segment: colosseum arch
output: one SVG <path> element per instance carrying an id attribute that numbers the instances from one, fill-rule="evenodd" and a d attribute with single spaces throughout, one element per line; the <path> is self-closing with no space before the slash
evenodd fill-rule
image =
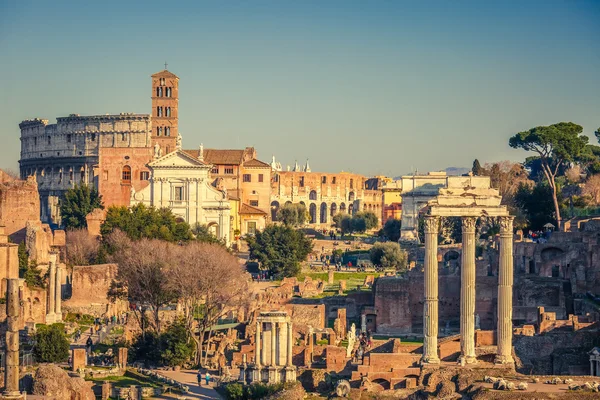
<path id="1" fill-rule="evenodd" d="M 323 223 L 327 223 L 327 204 L 324 202 L 322 202 L 320 208 L 320 223 L 325 224 Z"/>
<path id="2" fill-rule="evenodd" d="M 279 202 L 277 201 L 272 201 L 271 204 L 271 218 L 273 222 L 277 221 L 277 214 L 279 210 L 280 206 Z"/>
<path id="3" fill-rule="evenodd" d="M 354 206 L 354 204 L 350 203 L 352 204 L 349 204 L 348 208 L 348 212 L 349 214 L 353 214 Z"/>
<path id="4" fill-rule="evenodd" d="M 317 192 L 315 190 L 311 190 L 313 191 L 310 191 L 309 196 L 309 200 L 317 200 Z"/>
<path id="5" fill-rule="evenodd" d="M 346 211 L 346 206 L 344 202 L 343 201 L 340 205 L 340 211 L 341 213 L 345 213 Z"/>
<path id="6" fill-rule="evenodd" d="M 336 203 L 332 203 L 330 207 L 330 216 L 333 217 L 337 212 L 337 205 Z"/>
<path id="7" fill-rule="evenodd" d="M 310 219 L 310 223 L 313 224 L 317 223 L 317 208 L 315 203 L 310 203 L 309 209 Z"/>
<path id="8" fill-rule="evenodd" d="M 353 191 L 349 193 L 348 200 L 349 202 L 353 202 L 355 198 L 355 194 Z"/>

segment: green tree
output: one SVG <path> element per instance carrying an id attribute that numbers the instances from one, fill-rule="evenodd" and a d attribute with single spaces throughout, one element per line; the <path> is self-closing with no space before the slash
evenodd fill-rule
<path id="1" fill-rule="evenodd" d="M 25 241 L 23 241 L 19 244 L 18 248 L 19 270 L 19 278 L 23 278 L 29 266 L 29 260 Z"/>
<path id="2" fill-rule="evenodd" d="M 289 226 L 273 225 L 269 225 L 261 232 L 257 232 L 255 236 L 247 238 L 251 259 L 256 259 L 266 268 L 272 273 L 284 277 L 289 277 L 297 275 L 300 271 L 300 262 L 305 261 L 309 253 L 312 252 L 313 246 L 312 240 L 306 237 L 304 233 L 294 229 Z"/>
<path id="3" fill-rule="evenodd" d="M 523 211 L 525 221 L 518 221 L 523 226 L 527 226 L 531 229 L 536 230 L 542 229 L 547 222 L 553 223 L 557 222 L 551 217 L 554 206 L 551 197 L 551 190 L 545 182 L 540 182 L 533 186 L 524 184 L 520 185 L 515 196 L 515 202 L 518 208 Z"/>
<path id="4" fill-rule="evenodd" d="M 475 159 L 473 163 L 472 170 L 473 175 L 475 176 L 479 176 L 484 175 L 484 171 L 480 164 L 479 160 L 477 159 Z"/>
<path id="5" fill-rule="evenodd" d="M 370 258 L 374 265 L 379 265 L 385 268 L 394 268 L 399 271 L 402 271 L 406 270 L 408 257 L 407 252 L 401 249 L 398 243 L 392 242 L 388 242 L 384 243 L 377 243 L 370 249 Z"/>
<path id="6" fill-rule="evenodd" d="M 365 230 L 370 230 L 376 228 L 379 224 L 379 220 L 376 214 L 370 211 L 364 211 L 356 213 L 353 217 L 353 218 L 362 219 L 365 221 Z"/>
<path id="7" fill-rule="evenodd" d="M 194 234 L 195 238 L 198 242 L 207 243 L 218 244 L 226 247 L 226 243 L 225 240 L 217 238 L 209 229 L 208 225 L 196 223 L 192 230 L 193 235 Z"/>
<path id="8" fill-rule="evenodd" d="M 569 122 L 561 122 L 553 125 L 536 127 L 526 131 L 520 132 L 509 139 L 509 145 L 514 148 L 526 150 L 536 153 L 539 158 L 542 171 L 545 177 L 551 192 L 551 197 L 553 202 L 556 221 L 559 228 L 561 227 L 561 217 L 556 178 L 560 167 L 569 162 L 575 161 L 584 154 L 588 141 L 588 137 L 581 135 L 583 128 L 579 125 Z"/>
<path id="9" fill-rule="evenodd" d="M 277 219 L 282 222 L 286 225 L 295 227 L 296 226 L 300 226 L 305 224 L 308 218 L 307 210 L 305 205 L 301 203 L 287 203 L 278 210 L 277 215 Z"/>
<path id="10" fill-rule="evenodd" d="M 388 219 L 384 225 L 383 230 L 383 234 L 391 241 L 396 242 L 400 239 L 401 229 L 401 221 L 397 219 Z"/>
<path id="11" fill-rule="evenodd" d="M 143 238 L 164 240 L 171 242 L 186 242 L 193 239 L 193 236 L 189 224 L 176 218 L 170 209 L 166 208 L 160 208 L 148 207 L 142 204 L 137 204 L 130 208 L 124 207 L 108 207 L 106 219 L 101 227 L 101 232 L 104 237 L 117 229 L 123 232 L 132 240 L 138 240 Z"/>
<path id="12" fill-rule="evenodd" d="M 178 319 L 168 326 L 164 333 L 161 336 L 162 359 L 164 364 L 171 367 L 180 366 L 190 360 L 194 352 L 195 345 L 194 341 L 189 338 L 187 327 L 184 321 L 180 319 Z"/>
<path id="13" fill-rule="evenodd" d="M 38 328 L 34 338 L 35 340 L 33 351 L 35 358 L 38 362 L 55 363 L 65 362 L 69 356 L 70 345 L 65 335 L 63 324 L 53 324 L 51 325 L 43 325 Z"/>
<path id="14" fill-rule="evenodd" d="M 82 228 L 87 228 L 86 216 L 95 209 L 99 208 L 103 209 L 102 197 L 95 188 L 84 184 L 80 184 L 71 189 L 67 190 L 63 195 L 59 201 L 60 212 L 65 229 Z"/>

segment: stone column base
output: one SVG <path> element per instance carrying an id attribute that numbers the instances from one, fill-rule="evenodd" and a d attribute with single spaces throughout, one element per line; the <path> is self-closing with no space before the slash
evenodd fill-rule
<path id="1" fill-rule="evenodd" d="M 425 357 L 421 358 L 421 364 L 440 364 L 440 359 L 437 357 L 433 357 L 429 356 L 431 357 Z"/>
<path id="2" fill-rule="evenodd" d="M 25 394 L 27 393 L 14 392 L 10 392 L 8 393 L 2 393 L 0 396 L 0 400 L 25 400 L 27 395 Z"/>
<path id="3" fill-rule="evenodd" d="M 478 362 L 475 356 L 460 356 L 458 360 L 458 364 L 462 366 L 470 364 L 475 364 Z"/>
<path id="4" fill-rule="evenodd" d="M 47 314 L 46 315 L 46 319 L 45 317 L 46 324 L 52 324 L 56 322 L 56 314 L 54 313 L 49 313 Z"/>
<path id="5" fill-rule="evenodd" d="M 294 367 L 289 367 L 289 366 L 285 368 L 285 382 L 292 382 L 296 381 L 296 368 Z"/>
<path id="6" fill-rule="evenodd" d="M 496 364 L 503 364 L 501 365 L 510 364 L 514 364 L 514 360 L 512 356 L 513 355 L 496 355 L 494 362 Z"/>

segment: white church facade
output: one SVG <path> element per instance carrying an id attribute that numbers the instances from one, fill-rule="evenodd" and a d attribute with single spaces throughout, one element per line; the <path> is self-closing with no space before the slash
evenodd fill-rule
<path id="1" fill-rule="evenodd" d="M 229 245 L 231 240 L 230 236 L 231 208 L 226 192 L 217 189 L 210 184 L 209 173 L 213 166 L 203 161 L 201 149 L 198 159 L 186 154 L 179 146 L 176 150 L 163 156 L 155 155 L 156 159 L 148 164 L 150 171 L 150 185 L 138 192 L 132 192 L 131 205 L 139 203 L 158 208 L 170 208 L 174 214 L 189 223 L 192 228 L 197 224 L 208 226 L 209 230 L 217 237 L 224 240 Z"/>

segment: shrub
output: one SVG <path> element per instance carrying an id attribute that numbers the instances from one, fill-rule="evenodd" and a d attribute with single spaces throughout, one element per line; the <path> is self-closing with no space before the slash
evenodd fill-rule
<path id="1" fill-rule="evenodd" d="M 63 362 L 67 360 L 69 356 L 70 345 L 64 333 L 64 324 L 54 324 L 49 326 L 45 325 L 40 326 L 35 336 L 35 344 L 33 349 L 35 358 L 38 362 L 57 363 Z"/>

